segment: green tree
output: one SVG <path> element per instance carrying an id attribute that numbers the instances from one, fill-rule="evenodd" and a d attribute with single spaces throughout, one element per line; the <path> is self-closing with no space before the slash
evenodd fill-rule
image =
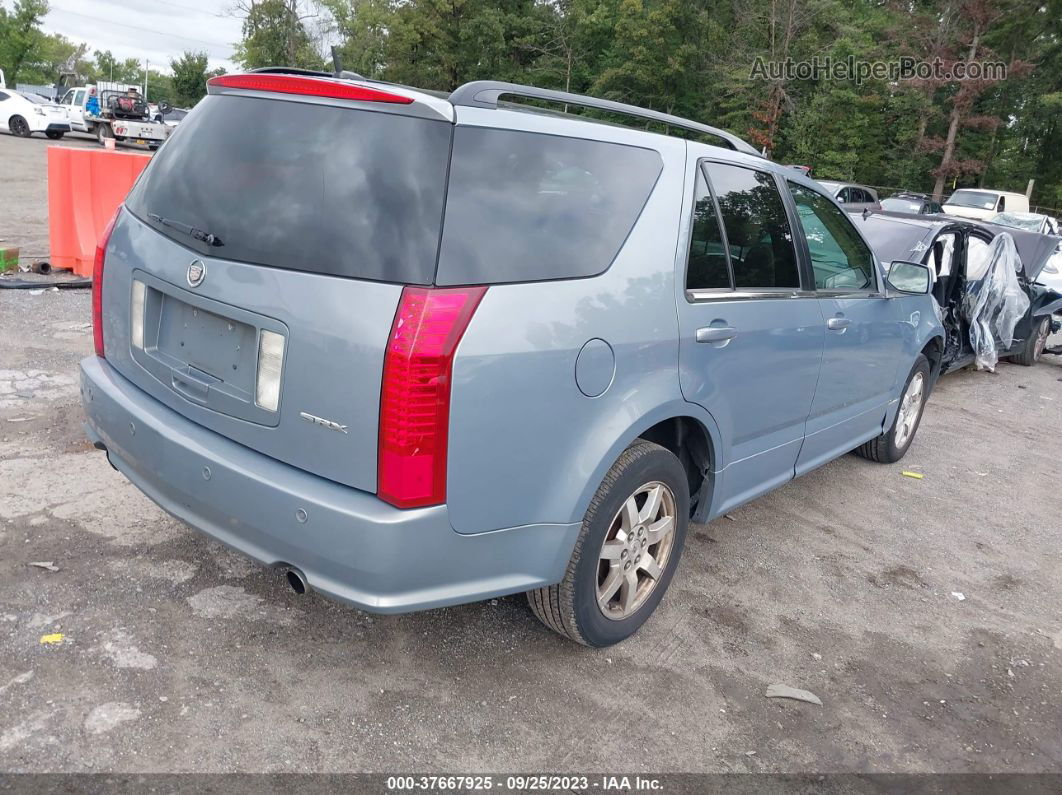
<path id="1" fill-rule="evenodd" d="M 206 94 L 206 82 L 208 78 L 208 55 L 204 52 L 197 52 L 185 51 L 180 58 L 172 60 L 170 64 L 173 74 L 172 81 L 175 103 L 181 106 L 190 107 Z"/>
<path id="2" fill-rule="evenodd" d="M 269 66 L 287 66 L 299 68 L 321 69 L 324 62 L 304 23 L 304 19 L 300 14 L 297 0 L 251 0 L 250 5 L 244 7 L 243 38 L 235 47 L 233 60 L 248 69 Z"/>
<path id="3" fill-rule="evenodd" d="M 25 76 L 21 72 L 25 64 L 32 63 L 40 55 L 45 42 L 45 36 L 40 28 L 41 21 L 48 11 L 47 0 L 16 0 L 10 13 L 4 6 L 0 6 L 0 67 L 4 72 L 6 81 L 12 85 Z"/>

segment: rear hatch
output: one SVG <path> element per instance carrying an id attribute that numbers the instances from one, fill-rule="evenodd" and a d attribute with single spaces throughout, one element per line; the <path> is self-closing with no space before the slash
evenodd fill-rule
<path id="1" fill-rule="evenodd" d="M 263 453 L 326 478 L 367 491 L 376 490 L 379 405 L 384 353 L 404 284 L 430 284 L 434 279 L 453 126 L 445 103 L 363 87 L 343 89 L 343 98 L 286 93 L 280 75 L 239 87 L 216 85 L 172 134 L 130 194 L 110 240 L 103 284 L 105 349 L 108 361 L 130 380 L 185 417 Z M 339 82 L 319 81 L 327 94 Z"/>

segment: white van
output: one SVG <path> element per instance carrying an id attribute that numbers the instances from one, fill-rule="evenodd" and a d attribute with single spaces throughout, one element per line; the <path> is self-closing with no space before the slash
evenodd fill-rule
<path id="1" fill-rule="evenodd" d="M 988 189 L 958 189 L 941 205 L 945 214 L 979 220 L 986 220 L 1000 212 L 1029 212 L 1029 200 L 1024 194 Z"/>

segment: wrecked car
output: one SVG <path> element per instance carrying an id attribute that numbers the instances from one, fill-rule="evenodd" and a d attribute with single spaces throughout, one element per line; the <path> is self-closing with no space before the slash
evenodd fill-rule
<path id="1" fill-rule="evenodd" d="M 1059 237 L 961 219 L 916 217 L 908 214 L 883 212 L 855 219 L 882 261 L 908 260 L 927 264 L 933 277 L 932 292 L 946 335 L 941 374 L 973 364 L 979 369 L 993 370 L 1000 357 L 1030 367 L 1045 354 L 1047 338 L 1062 325 L 1054 313 L 1062 312 L 1062 289 L 1040 282 L 1041 274 L 1051 271 L 1062 241 Z"/>

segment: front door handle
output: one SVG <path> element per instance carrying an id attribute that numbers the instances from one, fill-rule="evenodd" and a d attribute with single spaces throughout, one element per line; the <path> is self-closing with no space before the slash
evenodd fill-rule
<path id="1" fill-rule="evenodd" d="M 835 317 L 827 319 L 827 328 L 831 330 L 842 331 L 850 326 L 852 322 L 850 319 L 842 317 Z"/>
<path id="2" fill-rule="evenodd" d="M 734 338 L 738 333 L 736 328 L 728 326 L 716 327 L 711 326 L 700 328 L 696 332 L 696 342 L 701 343 L 725 342 Z"/>

